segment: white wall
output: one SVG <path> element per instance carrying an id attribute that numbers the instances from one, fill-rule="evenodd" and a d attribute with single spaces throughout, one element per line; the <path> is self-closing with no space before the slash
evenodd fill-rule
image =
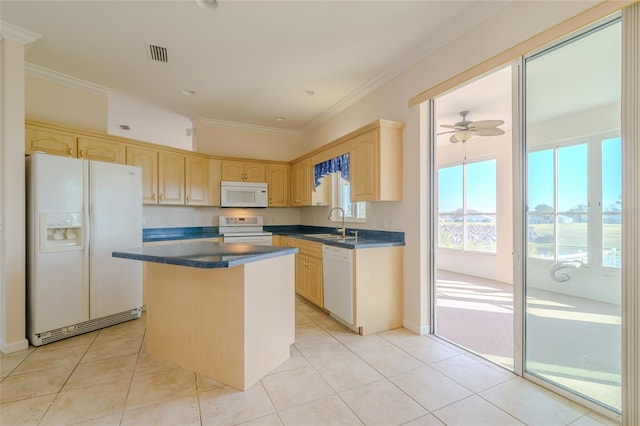
<path id="1" fill-rule="evenodd" d="M 191 151 L 193 147 L 192 136 L 187 134 L 187 130 L 193 127 L 190 119 L 147 102 L 116 91 L 111 91 L 109 95 L 108 114 L 108 133 L 114 135 Z M 123 130 L 119 125 L 129 125 L 131 130 Z"/>
<path id="2" fill-rule="evenodd" d="M 289 161 L 309 151 L 308 145 L 297 132 L 280 131 L 276 129 L 269 129 L 252 126 L 233 125 L 233 123 L 228 123 L 211 121 L 196 120 L 194 124 L 195 130 L 195 150 L 207 154 L 226 157 L 234 157 L 280 161 Z"/>
<path id="3" fill-rule="evenodd" d="M 199 207 L 165 206 L 151 206 L 147 205 L 143 207 L 143 218 L 144 228 L 162 228 L 200 226 L 218 226 L 218 216 L 248 215 L 253 216 L 263 216 L 265 225 L 295 225 L 300 223 L 300 209 L 294 208 L 239 209 L 233 208 Z"/>
<path id="4" fill-rule="evenodd" d="M 24 79 L 24 44 L 3 37 L 0 41 L 0 91 L 1 95 L 0 110 L 0 352 L 8 353 L 28 348 L 26 337 L 26 259 L 25 226 L 26 220 L 25 197 L 25 165 L 24 158 L 25 152 L 24 141 L 25 135 L 24 122 L 25 118 Z"/>
<path id="5" fill-rule="evenodd" d="M 98 132 L 107 133 L 108 101 L 108 95 L 106 91 L 92 90 L 88 88 L 74 87 L 57 82 L 38 76 L 31 75 L 27 72 L 25 83 L 26 118 L 82 128 Z"/>

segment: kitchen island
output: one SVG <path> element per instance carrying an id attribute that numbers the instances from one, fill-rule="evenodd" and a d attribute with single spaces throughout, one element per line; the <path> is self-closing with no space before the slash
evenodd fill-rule
<path id="1" fill-rule="evenodd" d="M 114 257 L 147 262 L 146 327 L 146 339 L 147 353 L 192 370 L 240 390 L 247 389 L 288 358 L 295 334 L 294 263 L 295 248 L 207 242 L 188 243 L 138 248 L 113 252 Z"/>

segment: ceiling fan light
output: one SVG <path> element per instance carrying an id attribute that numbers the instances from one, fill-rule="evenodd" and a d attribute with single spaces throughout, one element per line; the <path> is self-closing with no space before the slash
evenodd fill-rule
<path id="1" fill-rule="evenodd" d="M 454 133 L 455 137 L 461 142 L 465 142 L 471 139 L 474 135 L 472 131 L 468 130 L 459 130 Z"/>

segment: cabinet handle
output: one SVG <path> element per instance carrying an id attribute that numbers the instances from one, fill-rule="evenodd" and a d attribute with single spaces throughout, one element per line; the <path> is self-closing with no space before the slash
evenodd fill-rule
<path id="1" fill-rule="evenodd" d="M 70 146 L 70 148 L 68 148 L 68 154 L 69 156 L 73 156 L 73 150 Z"/>
<path id="2" fill-rule="evenodd" d="M 160 194 L 159 197 L 159 201 L 162 202 L 163 202 L 163 194 Z"/>
<path id="3" fill-rule="evenodd" d="M 187 202 L 190 202 L 191 200 L 190 196 L 187 196 L 186 199 Z"/>
<path id="4" fill-rule="evenodd" d="M 79 158 L 83 158 L 84 156 L 84 149 L 81 149 L 79 152 Z"/>
<path id="5" fill-rule="evenodd" d="M 152 200 L 155 201 L 156 201 L 156 194 L 154 193 L 152 193 Z"/>

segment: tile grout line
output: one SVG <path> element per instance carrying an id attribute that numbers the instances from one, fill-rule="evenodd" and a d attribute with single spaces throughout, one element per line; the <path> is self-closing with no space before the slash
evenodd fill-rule
<path id="1" fill-rule="evenodd" d="M 135 375 L 135 373 L 138 367 L 138 363 L 144 342 L 146 334 L 146 317 L 145 320 L 145 326 L 140 343 L 140 347 L 139 347 L 137 352 L 135 365 L 133 369 L 125 397 L 120 416 L 119 425 L 121 425 L 124 419 L 124 415 L 126 411 L 126 407 L 127 403 L 131 390 L 132 385 Z"/>

